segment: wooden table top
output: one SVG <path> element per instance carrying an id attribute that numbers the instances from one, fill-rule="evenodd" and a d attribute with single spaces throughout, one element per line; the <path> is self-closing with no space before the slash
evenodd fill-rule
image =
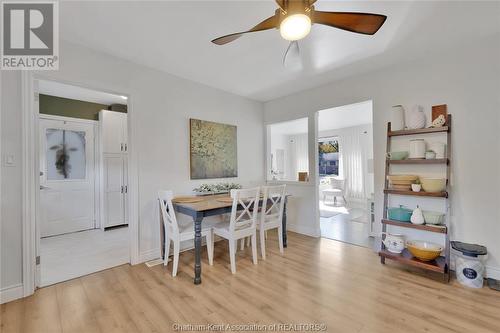
<path id="1" fill-rule="evenodd" d="M 226 202 L 216 200 L 222 198 L 226 198 L 230 197 L 229 193 L 224 194 L 199 196 L 205 200 L 199 202 L 189 203 L 175 202 L 175 197 L 173 202 L 174 206 L 182 207 L 198 212 L 222 208 L 227 208 L 232 207 L 232 202 Z M 285 194 L 286 197 L 290 196 L 289 194 Z M 263 198 L 261 195 L 261 200 Z"/>
<path id="2" fill-rule="evenodd" d="M 226 202 L 218 201 L 217 199 L 226 197 L 230 197 L 229 194 L 220 194 L 216 195 L 199 196 L 205 200 L 193 203 L 179 203 L 173 202 L 174 205 L 182 207 L 199 212 L 209 210 L 215 209 L 222 208 L 232 207 L 232 202 Z"/>

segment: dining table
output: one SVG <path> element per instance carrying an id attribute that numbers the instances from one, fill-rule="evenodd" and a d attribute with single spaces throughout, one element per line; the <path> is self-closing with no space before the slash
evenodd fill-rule
<path id="1" fill-rule="evenodd" d="M 198 202 L 176 202 L 174 197 L 173 206 L 177 213 L 186 215 L 192 218 L 194 223 L 194 249 L 195 253 L 194 274 L 194 284 L 196 285 L 201 284 L 201 271 L 202 273 L 201 260 L 202 237 L 201 233 L 203 220 L 207 217 L 231 213 L 233 202 L 223 198 L 228 198 L 229 194 L 225 194 L 221 194 L 201 196 L 200 197 Z M 288 194 L 284 198 L 284 205 L 282 221 L 283 235 L 283 246 L 287 247 L 286 217 Z M 164 257 L 165 247 L 163 223 L 160 223 L 162 248 L 162 257 Z M 259 202 L 259 207 L 262 206 L 263 198 Z M 267 202 L 271 202 L 269 198 Z"/>

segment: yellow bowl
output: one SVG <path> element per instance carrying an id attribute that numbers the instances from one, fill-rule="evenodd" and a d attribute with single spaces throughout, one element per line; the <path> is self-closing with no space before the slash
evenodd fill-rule
<path id="1" fill-rule="evenodd" d="M 435 259 L 440 256 L 441 252 L 443 251 L 443 247 L 437 244 L 429 242 L 424 241 L 420 241 L 407 241 L 407 247 L 410 253 L 415 257 L 423 261 L 430 261 Z"/>
<path id="2" fill-rule="evenodd" d="M 446 179 L 442 178 L 423 178 L 422 180 L 421 178 L 422 189 L 426 192 L 442 192 L 446 190 Z"/>

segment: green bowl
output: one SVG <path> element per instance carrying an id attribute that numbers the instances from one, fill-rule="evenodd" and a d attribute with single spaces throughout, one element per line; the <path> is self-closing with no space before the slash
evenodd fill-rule
<path id="1" fill-rule="evenodd" d="M 394 152 L 391 152 L 387 153 L 387 157 L 391 160 L 403 160 L 407 158 L 408 158 L 409 152 L 407 151 L 398 151 Z"/>

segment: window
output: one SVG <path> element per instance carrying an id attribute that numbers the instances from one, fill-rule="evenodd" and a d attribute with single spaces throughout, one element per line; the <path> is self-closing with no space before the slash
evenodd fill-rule
<path id="1" fill-rule="evenodd" d="M 319 166 L 319 172 L 320 176 L 339 176 L 339 152 L 340 154 L 339 146 L 338 137 L 333 137 L 331 138 L 323 138 L 319 139 L 318 144 Z"/>
<path id="2" fill-rule="evenodd" d="M 268 125 L 268 155 L 269 161 L 268 180 L 300 181 L 307 181 L 309 177 L 308 134 L 308 118 L 301 118 L 296 120 Z"/>
<path id="3" fill-rule="evenodd" d="M 82 179 L 86 179 L 86 161 L 85 132 L 81 131 L 76 131 L 57 129 L 46 129 L 46 139 L 47 149 L 46 153 L 47 169 L 47 180 L 61 180 Z"/>

